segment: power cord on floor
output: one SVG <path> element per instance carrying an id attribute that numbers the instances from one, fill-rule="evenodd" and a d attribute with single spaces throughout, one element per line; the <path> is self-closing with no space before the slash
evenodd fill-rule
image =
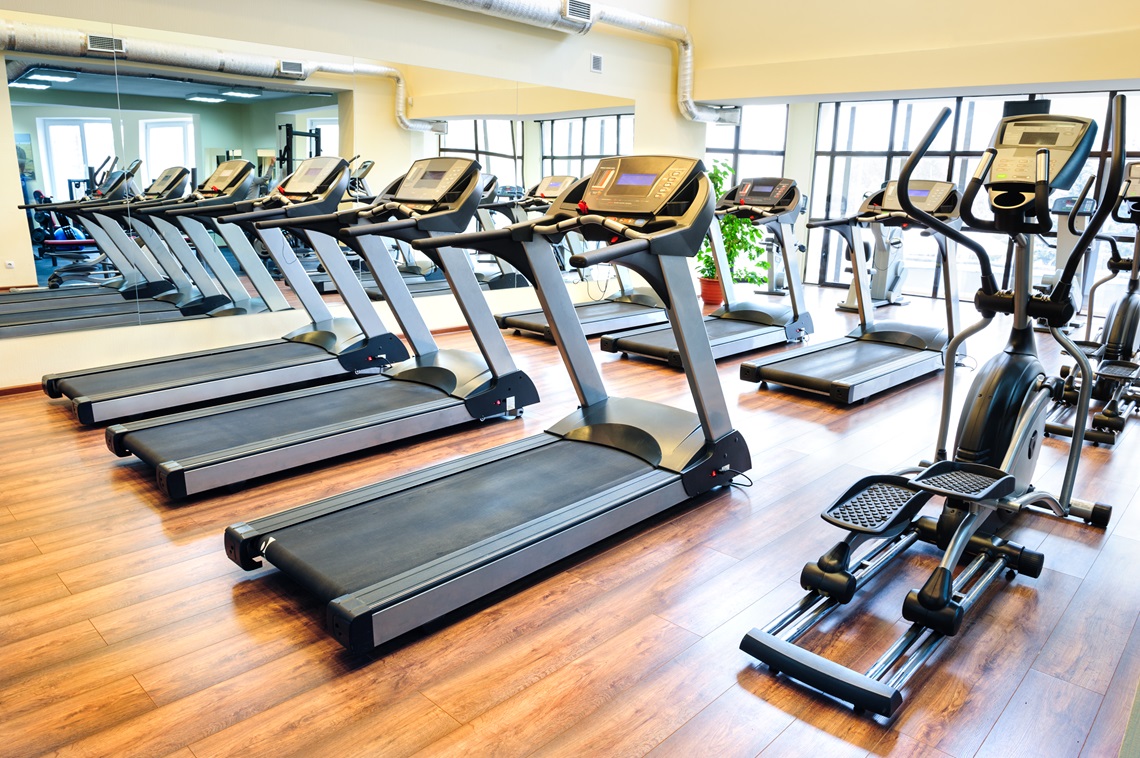
<path id="1" fill-rule="evenodd" d="M 754 481 L 747 475 L 743 472 L 731 469 L 727 469 L 724 473 L 731 474 L 733 478 L 730 482 L 730 486 L 735 486 L 745 488 L 754 486 Z M 735 477 L 740 477 L 746 480 L 747 484 L 740 483 L 735 481 Z"/>

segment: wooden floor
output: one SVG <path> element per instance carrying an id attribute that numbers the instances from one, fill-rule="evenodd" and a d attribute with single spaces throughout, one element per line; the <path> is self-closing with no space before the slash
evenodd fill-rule
<path id="1" fill-rule="evenodd" d="M 64 406 L 35 391 L 0 398 L 0 755 L 209 756 L 477 755 L 880 756 L 1112 756 L 1118 751 L 1140 676 L 1140 587 L 1133 564 L 1140 550 L 1140 432 L 1132 429 L 1117 450 L 1086 449 L 1077 494 L 1112 504 L 1116 510 L 1108 531 L 1028 514 L 1016 520 L 1011 538 L 1047 554 L 1043 576 L 1004 584 L 912 681 L 902 711 L 892 722 L 868 718 L 764 670 L 736 647 L 747 629 L 765 623 L 799 596 L 798 571 L 838 536 L 817 514 L 858 477 L 910 464 L 932 453 L 940 380 L 917 382 L 852 409 L 739 381 L 737 358 L 721 362 L 720 374 L 734 420 L 752 448 L 754 487 L 728 489 L 607 542 L 499 596 L 367 656 L 351 657 L 322 631 L 322 610 L 270 567 L 245 574 L 222 554 L 224 527 L 540 431 L 576 404 L 554 349 L 535 339 L 509 338 L 516 359 L 535 379 L 544 400 L 524 416 L 316 467 L 178 505 L 164 502 L 144 465 L 109 454 L 101 430 L 80 431 Z M 845 663 L 864 667 L 901 631 L 901 599 L 937 562 L 933 553 L 920 551 L 880 582 L 882 592 L 810 638 L 810 645 Z M 689 405 L 682 375 L 644 362 L 598 354 L 612 392 Z M 819 339 L 839 335 L 847 322 L 829 309 L 842 292 L 812 290 Z M 1057 489 L 1067 446 L 1051 439 L 1038 470 L 1040 487 Z M 982 359 L 1000 346 L 1007 328 L 996 325 L 971 348 Z M 928 320 L 937 310 L 919 301 L 897 315 Z M 471 346 L 469 334 L 443 336 L 445 346 Z M 581 472 L 565 471 L 567 488 Z"/>

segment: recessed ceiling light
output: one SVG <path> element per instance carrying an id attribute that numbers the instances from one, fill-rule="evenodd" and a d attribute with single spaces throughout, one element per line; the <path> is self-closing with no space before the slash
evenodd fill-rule
<path id="1" fill-rule="evenodd" d="M 262 91 L 254 88 L 240 87 L 233 87 L 221 93 L 222 95 L 226 96 L 247 99 L 261 97 Z"/>
<path id="2" fill-rule="evenodd" d="M 9 88 L 19 88 L 37 90 L 46 90 L 50 88 L 50 85 L 46 84 L 36 84 L 28 82 L 18 81 L 9 82 Z"/>
<path id="3" fill-rule="evenodd" d="M 187 96 L 185 100 L 190 101 L 206 103 L 222 103 L 226 102 L 224 98 L 218 95 L 203 93 L 196 93 Z"/>
<path id="4" fill-rule="evenodd" d="M 64 83 L 73 81 L 77 78 L 78 74 L 74 72 L 56 69 L 37 68 L 31 70 L 22 78 L 32 80 Z"/>

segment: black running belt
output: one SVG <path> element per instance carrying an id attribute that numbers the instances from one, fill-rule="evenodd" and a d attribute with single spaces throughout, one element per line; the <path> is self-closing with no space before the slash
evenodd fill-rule
<path id="1" fill-rule="evenodd" d="M 575 304 L 575 310 L 580 322 L 587 323 L 616 317 L 635 312 L 650 310 L 660 310 L 653 307 L 632 303 L 604 300 L 600 301 Z M 504 320 L 508 326 L 515 326 L 538 327 L 539 331 L 548 325 L 548 321 L 544 313 L 539 310 L 531 313 L 519 314 L 509 317 Z"/>
<path id="2" fill-rule="evenodd" d="M 77 291 L 66 296 L 52 295 L 47 293 L 58 293 L 64 290 L 49 290 L 38 294 L 48 296 L 36 298 L 25 298 L 17 300 L 9 300 L 8 296 L 0 295 L 0 314 L 7 314 L 48 311 L 83 306 L 107 304 L 118 304 L 129 302 L 121 294 L 108 288 L 96 287 L 93 292 L 83 293 Z"/>
<path id="3" fill-rule="evenodd" d="M 132 453 L 152 466 L 260 442 L 272 442 L 275 438 L 299 433 L 333 424 L 347 423 L 372 415 L 409 408 L 447 398 L 447 394 L 434 387 L 403 381 L 377 381 L 375 377 L 364 377 L 339 385 L 335 391 L 319 391 L 274 403 L 259 402 L 246 407 L 131 432 L 124 437 L 124 444 Z"/>
<path id="4" fill-rule="evenodd" d="M 865 340 L 853 340 L 835 347 L 798 356 L 793 352 L 791 357 L 759 368 L 762 380 L 828 393 L 834 382 L 867 371 L 881 367 L 895 360 L 912 356 L 917 360 L 928 357 L 931 351 L 895 344 Z"/>
<path id="5" fill-rule="evenodd" d="M 0 326 L 15 325 L 32 322 L 45 322 L 77 319 L 96 316 L 177 311 L 178 307 L 169 302 L 143 299 L 135 301 L 123 301 L 114 303 L 86 305 L 43 311 L 32 311 L 0 315 Z"/>
<path id="6" fill-rule="evenodd" d="M 588 443 L 563 440 L 505 458 L 271 533 L 273 541 L 264 552 L 268 560 L 327 602 L 429 562 L 604 491 L 653 470 L 647 462 L 621 451 Z"/>
<path id="7" fill-rule="evenodd" d="M 247 373 L 265 371 L 280 363 L 296 365 L 324 360 L 336 360 L 327 351 L 316 345 L 286 340 L 254 348 L 220 352 L 190 359 L 163 361 L 137 366 L 76 376 L 60 381 L 58 385 L 63 395 L 73 398 L 91 397 L 155 385 L 188 385 L 196 383 L 196 378 L 219 374 L 236 376 Z"/>
<path id="8" fill-rule="evenodd" d="M 669 354 L 678 351 L 676 340 L 671 327 L 666 327 L 626 337 L 619 336 L 614 343 L 616 351 L 625 351 L 667 358 Z M 735 319 L 714 318 L 705 320 L 706 331 L 711 341 L 758 333 L 768 332 L 778 328 L 782 332 L 783 328 Z"/>

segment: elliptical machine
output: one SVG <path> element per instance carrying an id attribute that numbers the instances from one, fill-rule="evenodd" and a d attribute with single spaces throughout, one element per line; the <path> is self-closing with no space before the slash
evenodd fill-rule
<path id="1" fill-rule="evenodd" d="M 1050 295 L 1033 294 L 1027 234 L 1049 231 L 1049 190 L 1071 186 L 1091 149 L 1097 126 L 1089 119 L 1051 115 L 1016 116 L 1003 119 L 963 197 L 960 214 L 970 228 L 1009 234 L 1015 241 L 1016 274 L 1013 291 L 998 291 L 986 251 L 977 242 L 915 206 L 909 192 L 910 177 L 950 115 L 945 108 L 908 160 L 899 180 L 899 197 L 905 210 L 976 254 L 981 268 L 982 287 L 974 299 L 983 318 L 957 335 L 947 349 L 953 355 L 964 340 L 986 328 L 997 313 L 1013 314 L 1013 328 L 1006 349 L 981 367 L 963 407 L 952 457 L 946 453 L 954 385 L 954 364 L 947 362 L 935 460 L 892 475 L 867 476 L 849 488 L 822 516 L 848 534 L 821 558 L 804 566 L 800 580 L 808 595 L 762 630 L 753 629 L 739 647 L 771 668 L 864 710 L 890 717 L 902 704 L 901 688 L 934 652 L 943 639 L 958 634 L 965 617 L 1002 573 L 1040 576 L 1045 556 L 993 535 L 992 530 L 1024 508 L 1043 508 L 1060 517 L 1072 516 L 1102 527 L 1108 524 L 1112 508 L 1072 497 L 1089 398 L 1088 383 L 1080 389 L 1081 414 L 1075 427 L 1061 492 L 1057 497 L 1033 487 L 1049 403 L 1062 392 L 1063 382 L 1047 375 L 1037 356 L 1032 319 L 1047 319 L 1052 337 L 1075 355 L 1088 376 L 1088 361 L 1061 329 L 1076 309 L 1071 290 L 1077 267 L 1108 215 L 1111 204 L 1099 204 Z M 943 550 L 942 559 L 922 588 L 907 593 L 901 614 L 912 626 L 863 674 L 797 646 L 796 640 L 834 610 L 847 602 L 890 562 L 920 540 Z M 1113 157 L 1103 196 L 1110 198 L 1120 190 L 1124 153 L 1124 101 L 1118 95 L 1113 104 Z M 980 220 L 973 214 L 972 205 L 986 177 L 993 222 Z M 938 519 L 918 515 L 935 495 L 945 499 Z M 953 573 L 962 558 L 970 559 L 955 577 Z"/>
<path id="2" fill-rule="evenodd" d="M 1140 255 L 1136 249 L 1140 244 L 1140 161 L 1127 165 L 1127 179 L 1112 211 L 1112 219 L 1136 227 L 1132 257 L 1122 258 L 1116 239 L 1102 234 L 1097 239 L 1109 244 L 1111 257 L 1107 264 L 1109 275 L 1097 281 L 1090 290 L 1085 339 L 1075 344 L 1090 362 L 1095 361 L 1096 365 L 1091 374 L 1082 373 L 1080 366 L 1061 368 L 1066 380 L 1064 395 L 1054 406 L 1047 429 L 1050 434 L 1072 436 L 1073 426 L 1065 420 L 1077 403 L 1082 376 L 1091 376 L 1091 396 L 1104 404 L 1092 415 L 1091 426 L 1084 438 L 1093 443 L 1115 445 L 1129 418 L 1140 406 L 1140 317 Z M 1091 339 L 1096 290 L 1123 272 L 1129 273 L 1126 291 L 1122 298 L 1110 307 L 1097 340 Z"/>

